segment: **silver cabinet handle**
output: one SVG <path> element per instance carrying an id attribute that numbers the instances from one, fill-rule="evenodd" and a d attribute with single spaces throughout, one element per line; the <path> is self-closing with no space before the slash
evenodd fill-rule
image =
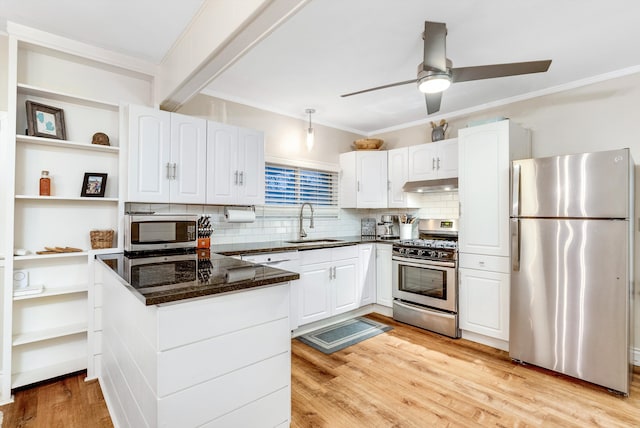
<path id="1" fill-rule="evenodd" d="M 332 280 L 333 279 L 332 274 L 333 276 L 333 267 L 330 267 L 329 270 L 329 280 Z"/>
<path id="2" fill-rule="evenodd" d="M 440 163 L 441 161 L 439 157 L 437 159 L 437 170 L 441 169 L 440 168 Z"/>
<path id="3" fill-rule="evenodd" d="M 235 179 L 234 180 L 234 184 L 237 185 L 238 185 L 238 171 L 236 170 L 234 174 Z"/>
<path id="4" fill-rule="evenodd" d="M 436 168 L 435 164 L 436 160 L 435 158 L 432 158 L 432 170 L 435 170 Z"/>
<path id="5" fill-rule="evenodd" d="M 337 269 L 334 265 L 333 270 L 333 279 L 336 279 L 337 275 Z"/>
<path id="6" fill-rule="evenodd" d="M 359 193 L 360 189 L 360 182 L 358 179 L 357 184 L 357 190 Z"/>
<path id="7" fill-rule="evenodd" d="M 387 190 L 389 190 L 387 191 L 391 190 L 391 182 L 392 181 L 388 180 Z"/>
<path id="8" fill-rule="evenodd" d="M 244 184 L 244 173 L 242 170 L 239 175 L 240 179 L 239 178 L 239 183 L 242 187 Z"/>
<path id="9" fill-rule="evenodd" d="M 167 171 L 167 176 L 166 178 L 170 180 L 172 178 L 171 175 L 171 163 L 167 163 L 166 165 Z"/>
<path id="10" fill-rule="evenodd" d="M 177 164 L 175 163 L 173 163 L 172 168 L 173 172 L 172 177 L 174 180 L 177 178 Z"/>

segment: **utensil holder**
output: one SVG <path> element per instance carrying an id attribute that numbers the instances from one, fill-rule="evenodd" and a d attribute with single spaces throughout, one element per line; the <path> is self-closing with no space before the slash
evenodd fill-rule
<path id="1" fill-rule="evenodd" d="M 413 224 L 407 223 L 401 223 L 400 226 L 400 231 L 399 238 L 403 240 L 407 240 L 412 239 L 413 231 Z"/>

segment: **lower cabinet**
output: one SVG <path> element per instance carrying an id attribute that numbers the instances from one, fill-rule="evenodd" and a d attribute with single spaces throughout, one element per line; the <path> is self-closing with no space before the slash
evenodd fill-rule
<path id="1" fill-rule="evenodd" d="M 360 305 L 358 289 L 358 245 L 304 251 L 300 251 L 300 265 L 299 270 L 300 278 L 298 284 L 298 322 L 299 326 L 327 318 L 331 316 L 357 309 Z"/>
<path id="2" fill-rule="evenodd" d="M 392 286 L 392 244 L 382 244 L 378 243 L 376 246 L 376 304 L 388 307 L 393 307 Z"/>
<path id="3" fill-rule="evenodd" d="M 375 244 L 359 244 L 359 284 L 358 288 L 359 294 L 359 300 L 360 306 L 376 303 L 376 255 Z"/>
<path id="4" fill-rule="evenodd" d="M 466 331 L 505 341 L 509 341 L 509 301 L 510 273 L 460 267 L 459 272 L 459 299 L 460 329 Z"/>

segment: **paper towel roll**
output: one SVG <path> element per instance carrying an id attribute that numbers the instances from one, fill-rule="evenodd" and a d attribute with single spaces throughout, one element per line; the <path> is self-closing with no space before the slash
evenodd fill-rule
<path id="1" fill-rule="evenodd" d="M 251 210 L 227 209 L 225 215 L 227 222 L 232 223 L 250 223 L 255 221 L 255 211 Z"/>
<path id="2" fill-rule="evenodd" d="M 251 280 L 255 279 L 256 271 L 254 267 L 241 267 L 239 268 L 234 268 L 228 269 L 225 275 L 225 279 L 228 283 L 246 280 Z"/>

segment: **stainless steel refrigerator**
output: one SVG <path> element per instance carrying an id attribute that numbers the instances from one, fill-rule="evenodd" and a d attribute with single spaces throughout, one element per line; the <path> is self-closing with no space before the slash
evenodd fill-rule
<path id="1" fill-rule="evenodd" d="M 542 367 L 591 382 L 625 394 L 629 393 L 632 360 L 633 294 L 632 258 L 634 165 L 628 149 L 513 161 L 512 166 L 511 258 L 510 331 L 509 354 L 512 359 Z"/>

